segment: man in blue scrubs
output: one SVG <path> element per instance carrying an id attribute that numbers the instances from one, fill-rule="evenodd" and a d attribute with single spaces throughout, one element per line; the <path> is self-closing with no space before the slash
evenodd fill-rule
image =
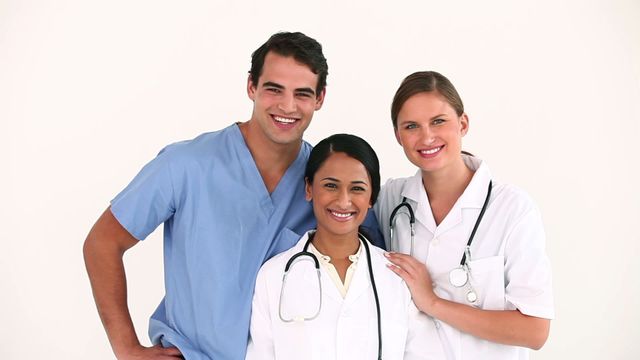
<path id="1" fill-rule="evenodd" d="M 91 230 L 84 244 L 84 256 L 98 310 L 115 354 L 118 359 L 167 359 L 183 357 L 187 359 L 244 359 L 247 342 L 252 297 L 256 273 L 266 259 L 291 247 L 304 232 L 315 225 L 310 204 L 305 201 L 303 172 L 311 147 L 302 137 L 314 114 L 323 104 L 328 67 L 320 44 L 301 33 L 277 33 L 252 54 L 252 65 L 247 84 L 247 92 L 254 105 L 251 119 L 214 132 L 202 134 L 194 139 L 169 145 L 147 164 L 125 189 L 115 197 Z M 122 259 L 124 252 L 148 236 L 159 224 L 164 224 L 165 296 L 150 320 L 149 335 L 156 346 L 148 348 L 141 345 L 134 330 L 127 306 L 125 273 Z"/>

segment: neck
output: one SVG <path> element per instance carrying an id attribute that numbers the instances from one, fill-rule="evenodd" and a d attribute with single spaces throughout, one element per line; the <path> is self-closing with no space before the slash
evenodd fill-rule
<path id="1" fill-rule="evenodd" d="M 263 134 L 262 130 L 257 128 L 260 125 L 250 120 L 238 125 L 249 150 L 259 171 L 269 193 L 273 192 L 285 172 L 297 157 L 302 144 L 302 140 L 288 144 L 278 144 L 270 140 Z"/>
<path id="2" fill-rule="evenodd" d="M 441 221 L 464 191 L 472 179 L 474 172 L 465 165 L 461 157 L 460 160 L 446 168 L 441 169 L 437 171 L 422 171 L 422 177 L 423 185 L 427 193 L 437 224 Z"/>
<path id="3" fill-rule="evenodd" d="M 321 253 L 328 256 L 333 260 L 347 259 L 351 255 L 356 254 L 359 248 L 360 244 L 357 232 L 341 235 L 329 234 L 321 228 L 318 228 L 312 241 L 315 248 Z"/>

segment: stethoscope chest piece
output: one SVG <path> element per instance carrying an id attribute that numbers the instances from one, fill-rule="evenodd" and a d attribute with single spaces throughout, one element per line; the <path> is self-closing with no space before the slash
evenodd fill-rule
<path id="1" fill-rule="evenodd" d="M 467 284 L 468 280 L 468 274 L 466 270 L 462 267 L 458 267 L 453 269 L 452 269 L 449 274 L 449 280 L 451 284 L 452 285 L 457 288 L 459 288 Z"/>
<path id="2" fill-rule="evenodd" d="M 452 286 L 459 288 L 466 286 L 467 290 L 466 295 L 466 300 L 470 303 L 475 303 L 477 300 L 477 294 L 469 282 L 470 282 L 469 275 L 469 271 L 468 266 L 464 265 L 459 267 L 455 268 L 449 272 L 449 281 Z"/>
<path id="3" fill-rule="evenodd" d="M 477 295 L 474 290 L 470 289 L 469 290 L 466 295 L 466 298 L 469 303 L 475 303 L 477 300 Z"/>
<path id="4" fill-rule="evenodd" d="M 488 205 L 491 196 L 492 188 L 492 181 L 490 180 L 488 185 L 487 192 L 484 202 L 475 223 L 468 240 L 458 267 L 452 269 L 449 273 L 449 281 L 452 286 L 456 288 L 460 288 L 465 287 L 466 291 L 466 299 L 470 304 L 475 304 L 478 299 L 478 296 L 471 283 L 471 269 L 469 263 L 471 259 L 471 255 L 470 248 L 477 229 L 480 224 Z M 391 245 L 392 250 L 395 244 L 395 250 L 399 252 L 399 240 L 394 238 L 394 227 L 397 214 L 404 214 L 409 218 L 409 222 L 411 233 L 410 255 L 413 256 L 414 242 L 414 229 L 415 215 L 411 205 L 407 202 L 407 198 L 403 197 L 402 202 L 394 208 L 390 216 L 389 222 Z M 406 207 L 408 213 L 400 213 L 399 211 Z"/>

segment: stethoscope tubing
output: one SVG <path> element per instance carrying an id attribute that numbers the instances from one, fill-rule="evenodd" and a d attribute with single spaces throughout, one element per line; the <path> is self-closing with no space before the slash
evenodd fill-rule
<path id="1" fill-rule="evenodd" d="M 394 208 L 390 215 L 389 220 L 390 227 L 391 243 L 393 243 L 394 237 L 393 235 L 394 231 L 394 224 L 399 211 L 405 207 L 408 211 L 409 222 L 411 231 L 411 245 L 410 256 L 413 252 L 413 244 L 415 217 L 415 213 L 411 205 L 404 196 L 402 202 Z M 488 205 L 492 190 L 492 181 L 490 180 L 486 196 L 479 215 L 475 223 L 462 255 L 460 263 L 461 266 L 466 263 L 466 249 L 470 248 L 471 244 Z M 398 243 L 396 247 L 400 247 Z"/>
<path id="2" fill-rule="evenodd" d="M 365 248 L 368 265 L 371 284 L 375 301 L 377 316 L 378 343 L 378 360 L 382 360 L 382 340 L 381 317 L 381 313 L 380 304 L 372 267 L 369 246 L 365 238 L 362 242 Z"/>
<path id="3" fill-rule="evenodd" d="M 470 255 L 470 247 L 475 235 L 478 228 L 480 224 L 486 210 L 491 195 L 492 189 L 492 181 L 490 181 L 488 187 L 487 194 L 482 207 L 469 238 L 466 247 L 466 251 L 464 251 L 461 259 L 460 264 L 462 266 L 466 264 L 466 256 L 468 252 Z"/>
<path id="4" fill-rule="evenodd" d="M 284 291 L 286 280 L 290 269 L 296 260 L 305 257 L 311 258 L 314 263 L 314 268 L 315 266 L 317 276 L 319 292 L 319 304 L 318 311 L 313 315 L 307 318 L 301 318 L 305 321 L 313 320 L 318 316 L 322 307 L 322 286 L 320 270 L 319 266 L 319 262 L 316 256 L 312 252 L 307 251 L 307 244 L 302 251 L 295 254 L 286 263 L 282 281 L 283 285 L 280 292 L 280 298 L 278 310 L 280 319 L 284 322 L 290 323 L 295 321 L 295 318 L 287 319 L 283 316 L 282 309 L 282 299 Z"/>
<path id="5" fill-rule="evenodd" d="M 467 285 L 469 289 L 467 296 L 467 300 L 471 303 L 476 303 L 477 295 L 469 282 L 469 278 L 471 270 L 468 262 L 471 258 L 470 247 L 487 208 L 490 198 L 492 190 L 492 181 L 490 180 L 488 185 L 487 194 L 466 245 L 462 254 L 459 267 L 451 270 L 450 275 L 450 283 L 455 287 L 460 287 Z M 391 240 L 389 245 L 394 246 L 394 225 L 397 216 L 402 208 L 408 209 L 408 215 L 411 234 L 410 255 L 413 256 L 415 232 L 414 232 L 415 214 L 412 207 L 408 202 L 406 197 L 403 197 L 402 202 L 393 209 L 389 219 Z M 396 250 L 399 250 L 399 239 L 396 239 Z M 460 280 L 455 280 L 451 277 L 455 271 L 456 273 L 455 279 L 464 279 L 464 281 Z M 464 272 L 464 277 L 461 276 L 460 272 Z"/>
<path id="6" fill-rule="evenodd" d="M 488 187 L 487 194 L 482 207 L 463 252 L 460 263 L 460 267 L 453 269 L 452 271 L 459 269 L 465 271 L 467 278 L 464 284 L 458 286 L 451 284 L 456 287 L 468 286 L 467 301 L 471 303 L 476 302 L 470 300 L 469 295 L 471 293 L 476 297 L 475 291 L 469 283 L 470 281 L 468 277 L 471 270 L 467 262 L 471 259 L 470 247 L 483 217 L 488 206 L 492 190 L 492 181 L 490 180 Z M 406 197 L 403 197 L 402 202 L 393 209 L 389 219 L 391 240 L 390 238 L 390 245 L 393 246 L 394 238 L 394 225 L 395 219 L 399 211 L 405 206 L 408 211 L 409 222 L 411 234 L 411 242 L 410 255 L 413 256 L 414 239 L 415 235 L 414 231 L 415 215 L 412 207 L 408 202 Z M 452 345 L 447 337 L 442 331 L 441 326 L 436 319 L 434 319 L 440 340 L 444 343 L 445 355 L 448 360 L 453 360 L 454 358 Z M 396 249 L 391 250 L 399 250 L 399 240 L 397 240 Z"/>
<path id="7" fill-rule="evenodd" d="M 285 322 L 292 322 L 296 319 L 284 319 L 282 315 L 282 297 L 284 290 L 286 278 L 295 260 L 304 257 L 308 257 L 312 259 L 314 263 L 314 266 L 318 274 L 320 297 L 320 305 L 317 312 L 314 316 L 307 318 L 303 318 L 304 321 L 313 320 L 319 315 L 322 305 L 322 290 L 320 278 L 320 265 L 316 255 L 308 251 L 308 247 L 313 239 L 313 233 L 311 233 L 303 248 L 303 250 L 293 255 L 286 263 L 283 278 L 283 284 L 281 288 L 279 308 L 279 315 L 281 320 Z M 379 298 L 372 268 L 370 250 L 368 240 L 358 232 L 358 236 L 364 246 L 367 260 L 370 279 L 376 307 L 377 319 L 378 345 L 378 360 L 382 360 L 382 340 L 381 317 L 381 311 Z"/>

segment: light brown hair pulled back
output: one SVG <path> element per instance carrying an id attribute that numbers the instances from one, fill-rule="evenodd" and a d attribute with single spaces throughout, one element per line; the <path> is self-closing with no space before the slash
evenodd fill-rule
<path id="1" fill-rule="evenodd" d="M 464 105 L 457 91 L 453 85 L 446 77 L 439 73 L 434 71 L 423 71 L 421 72 L 416 72 L 406 77 L 402 82 L 393 99 L 391 109 L 391 116 L 394 129 L 397 129 L 397 118 L 400 111 L 405 102 L 413 95 L 424 92 L 430 92 L 434 91 L 443 96 L 456 112 L 459 117 L 464 113 Z"/>

